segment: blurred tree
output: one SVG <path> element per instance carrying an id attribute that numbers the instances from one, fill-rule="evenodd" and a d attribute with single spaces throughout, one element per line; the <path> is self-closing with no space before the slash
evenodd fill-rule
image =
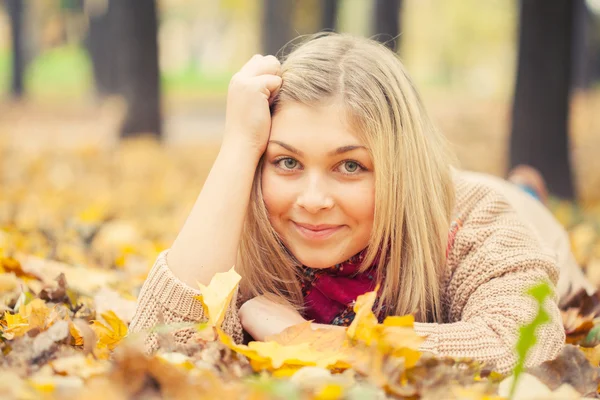
<path id="1" fill-rule="evenodd" d="M 593 13 L 591 16 L 591 26 L 590 33 L 591 31 L 590 40 L 590 61 L 589 72 L 592 83 L 600 82 L 600 14 Z"/>
<path id="2" fill-rule="evenodd" d="M 321 30 L 331 31 L 335 31 L 336 25 L 338 6 L 338 0 L 322 0 L 321 3 L 322 10 L 321 19 Z"/>
<path id="3" fill-rule="evenodd" d="M 7 8 L 10 20 L 11 30 L 12 52 L 12 65 L 11 88 L 11 93 L 13 97 L 19 99 L 23 97 L 24 93 L 24 66 L 25 60 L 23 35 L 24 7 L 22 0 L 6 0 Z"/>
<path id="4" fill-rule="evenodd" d="M 592 63 L 592 52 L 591 31 L 593 28 L 593 18 L 585 0 L 572 0 L 574 3 L 574 27 L 572 48 L 573 54 L 572 78 L 571 80 L 573 89 L 589 89 L 591 82 L 590 68 Z"/>
<path id="5" fill-rule="evenodd" d="M 114 1 L 108 1 L 104 2 L 90 2 L 87 11 L 89 20 L 87 37 L 85 39 L 85 43 L 91 58 L 94 77 L 97 93 L 101 97 L 118 94 L 118 90 L 114 59 L 111 55 L 114 32 L 110 25 L 111 22 L 114 18 Z"/>
<path id="6" fill-rule="evenodd" d="M 292 25 L 295 0 L 264 0 L 263 5 L 263 28 L 262 32 L 263 38 L 263 54 L 269 54 L 276 55 L 280 49 L 294 37 L 294 33 Z"/>
<path id="7" fill-rule="evenodd" d="M 126 102 L 127 110 L 121 130 L 121 136 L 125 137 L 143 134 L 161 135 L 160 87 L 159 78 L 157 33 L 158 29 L 157 12 L 155 0 L 108 0 L 102 9 L 90 10 L 90 28 L 87 43 L 92 59 L 97 90 L 101 96 L 115 94 L 121 95 Z"/>
<path id="8" fill-rule="evenodd" d="M 400 16 L 402 1 L 400 0 L 375 0 L 375 8 L 373 25 L 374 31 L 377 40 L 383 43 L 392 50 L 398 50 L 399 44 L 399 40 L 398 36 L 400 32 Z"/>
<path id="9" fill-rule="evenodd" d="M 520 27 L 517 74 L 512 114 L 512 129 L 510 143 L 510 166 L 526 163 L 539 169 L 547 181 L 549 192 L 564 198 L 572 198 L 574 194 L 569 153 L 568 125 L 569 111 L 569 95 L 572 61 L 573 25 L 575 3 L 571 0 L 521 0 L 520 5 Z"/>

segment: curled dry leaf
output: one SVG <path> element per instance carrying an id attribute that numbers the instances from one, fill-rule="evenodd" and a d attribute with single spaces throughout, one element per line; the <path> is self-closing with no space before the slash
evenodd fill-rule
<path id="1" fill-rule="evenodd" d="M 61 320 L 52 325 L 48 330 L 37 335 L 33 342 L 33 350 L 32 363 L 39 359 L 56 350 L 58 342 L 65 341 L 69 335 L 69 324 L 67 321 Z"/>
<path id="2" fill-rule="evenodd" d="M 560 354 L 556 359 L 545 362 L 539 366 L 528 369 L 528 373 L 536 377 L 554 391 L 563 384 L 569 384 L 582 395 L 588 395 L 596 392 L 600 381 L 600 377 L 598 369 L 592 366 L 585 356 L 576 346 L 570 345 L 566 345 Z"/>
<path id="3" fill-rule="evenodd" d="M 214 327 L 220 327 L 223 321 L 228 308 L 235 293 L 236 289 L 241 277 L 232 267 L 228 272 L 215 274 L 208 286 L 198 283 L 200 288 L 201 294 L 196 298 L 204 304 L 205 312 L 208 316 L 208 324 Z"/>

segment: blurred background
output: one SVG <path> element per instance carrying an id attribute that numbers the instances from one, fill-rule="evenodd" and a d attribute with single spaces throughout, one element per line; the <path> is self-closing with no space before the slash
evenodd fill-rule
<path id="1" fill-rule="evenodd" d="M 143 276 L 157 252 L 169 246 L 189 212 L 218 149 L 223 127 L 228 79 L 255 53 L 280 54 L 281 47 L 297 36 L 326 29 L 376 38 L 396 50 L 413 78 L 433 119 L 452 143 L 464 168 L 504 176 L 511 166 L 528 162 L 542 171 L 554 196 L 553 211 L 571 231 L 581 265 L 600 264 L 600 223 L 589 215 L 600 215 L 600 0 L 71 0 L 0 0 L 0 220 L 3 226 L 0 247 L 8 256 L 21 251 L 72 264 L 125 267 Z"/>

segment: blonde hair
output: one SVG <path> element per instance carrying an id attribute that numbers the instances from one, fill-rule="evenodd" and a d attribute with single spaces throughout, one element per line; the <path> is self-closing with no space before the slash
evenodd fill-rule
<path id="1" fill-rule="evenodd" d="M 289 101 L 313 106 L 337 101 L 344 106 L 351 127 L 367 145 L 374 163 L 375 183 L 375 204 L 373 230 L 361 271 L 369 267 L 377 256 L 380 260 L 377 267 L 378 279 L 383 280 L 380 305 L 386 304 L 385 315 L 414 314 L 417 320 L 442 322 L 442 308 L 440 290 L 446 259 L 447 238 L 454 199 L 454 188 L 450 170 L 453 160 L 443 137 L 433 126 L 411 81 L 402 64 L 394 53 L 374 40 L 342 34 L 320 33 L 312 36 L 286 56 L 282 66 L 283 84 L 271 107 L 274 114 Z M 238 261 L 239 270 L 243 277 L 242 293 L 248 297 L 267 294 L 301 309 L 303 304 L 298 264 L 284 246 L 269 221 L 261 190 L 261 164 L 256 171 L 249 208 L 243 230 Z"/>

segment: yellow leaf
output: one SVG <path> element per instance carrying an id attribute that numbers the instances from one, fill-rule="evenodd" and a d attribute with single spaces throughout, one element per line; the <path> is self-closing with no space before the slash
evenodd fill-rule
<path id="1" fill-rule="evenodd" d="M 303 366 L 297 365 L 299 366 L 285 366 L 276 370 L 271 373 L 273 377 L 282 379 L 283 378 L 289 378 L 293 376 L 296 372 L 305 367 Z"/>
<path id="2" fill-rule="evenodd" d="M 343 345 L 346 339 L 346 334 L 345 329 L 326 328 L 320 329 L 312 329 L 310 320 L 305 322 L 289 327 L 277 335 L 267 336 L 264 341 L 273 341 L 285 345 L 291 345 L 305 343 L 310 343 L 312 348 L 318 350 L 329 350 L 333 348 L 338 348 Z"/>
<path id="3" fill-rule="evenodd" d="M 96 333 L 98 340 L 96 348 L 100 350 L 105 349 L 112 351 L 127 334 L 129 329 L 127 327 L 112 310 L 107 312 L 101 314 L 101 315 L 107 325 L 97 320 L 92 321 L 91 329 Z"/>
<path id="4" fill-rule="evenodd" d="M 309 344 L 305 343 L 294 345 L 285 346 L 275 342 L 251 342 L 247 345 L 249 349 L 254 351 L 261 356 L 270 359 L 272 368 L 277 369 L 285 365 L 316 365 L 316 358 L 318 358 L 311 349 Z"/>
<path id="5" fill-rule="evenodd" d="M 350 367 L 348 363 L 350 349 L 350 345 L 347 339 L 346 330 L 342 328 L 333 328 L 312 329 L 310 321 L 289 327 L 279 334 L 266 337 L 264 341 L 272 341 L 287 346 L 296 345 L 304 343 L 309 344 L 312 359 L 318 367 L 334 369 L 346 369 Z M 299 357 L 307 357 L 307 355 L 303 355 Z"/>
<path id="6" fill-rule="evenodd" d="M 590 363 L 593 367 L 598 367 L 600 364 L 600 345 L 598 345 L 592 348 L 579 347 L 579 348 L 584 354 L 586 358 Z"/>
<path id="7" fill-rule="evenodd" d="M 33 379 L 29 380 L 30 385 L 36 390 L 41 393 L 50 394 L 54 392 L 56 388 L 56 384 L 51 377 L 42 377 L 44 378 Z"/>
<path id="8" fill-rule="evenodd" d="M 17 314 L 12 315 L 6 311 L 5 314 L 6 327 L 3 332 L 5 338 L 10 340 L 23 335 L 31 329 L 39 328 L 41 330 L 45 330 L 49 325 L 48 317 L 51 311 L 47 306 L 44 301 L 38 298 L 25 305 L 21 305 Z"/>
<path id="9" fill-rule="evenodd" d="M 250 359 L 251 365 L 256 371 L 265 370 L 273 371 L 282 368 L 294 368 L 300 366 L 318 366 L 324 368 L 333 365 L 341 366 L 346 355 L 337 348 L 325 349 L 322 350 L 312 347 L 312 343 L 306 342 L 294 344 L 282 344 L 274 341 L 264 342 L 250 342 L 247 346 L 234 344 L 232 339 L 217 327 L 219 338 L 226 346 Z"/>
<path id="10" fill-rule="evenodd" d="M 384 320 L 383 325 L 387 327 L 414 327 L 414 315 L 406 315 L 404 316 L 389 316 Z"/>
<path id="11" fill-rule="evenodd" d="M 343 387 L 338 384 L 332 383 L 327 384 L 316 394 L 315 399 L 320 400 L 336 400 L 342 398 L 343 392 Z"/>
<path id="12" fill-rule="evenodd" d="M 51 310 L 42 299 L 36 298 L 26 305 L 24 307 L 24 312 L 28 315 L 29 319 L 29 329 L 39 328 L 39 329 L 43 330 L 47 328 L 47 319 L 50 314 Z"/>
<path id="13" fill-rule="evenodd" d="M 425 339 L 421 336 L 417 335 L 413 328 L 393 326 L 389 327 L 384 326 L 381 332 L 381 338 L 384 343 L 390 347 L 395 349 L 402 348 L 409 348 L 414 350 L 418 349 Z"/>
<path id="14" fill-rule="evenodd" d="M 248 346 L 235 344 L 231 337 L 226 334 L 219 328 L 216 328 L 220 340 L 223 344 L 236 352 L 243 355 L 247 357 L 251 360 L 257 360 L 261 362 L 266 362 L 270 360 L 266 357 L 261 356 L 254 350 L 249 349 Z"/>
<path id="15" fill-rule="evenodd" d="M 75 346 L 83 346 L 83 337 L 80 332 L 73 322 L 69 322 L 69 330 L 73 340 L 71 344 Z"/>
<path id="16" fill-rule="evenodd" d="M 13 315 L 5 311 L 4 318 L 6 323 L 6 327 L 2 333 L 3 337 L 9 340 L 24 335 L 29 329 L 28 318 L 23 315 L 24 314 L 18 313 Z"/>
<path id="17" fill-rule="evenodd" d="M 378 322 L 372 310 L 373 306 L 375 302 L 379 286 L 378 286 L 374 291 L 366 293 L 358 297 L 354 306 L 355 317 L 347 331 L 348 337 L 354 340 L 364 341 L 368 346 L 377 339 L 377 328 Z"/>
<path id="18" fill-rule="evenodd" d="M 202 295 L 195 297 L 201 301 L 208 317 L 208 324 L 216 327 L 220 327 L 224 319 L 225 315 L 241 277 L 232 267 L 228 272 L 215 274 L 207 287 L 198 282 Z"/>
<path id="19" fill-rule="evenodd" d="M 72 356 L 58 358 L 50 362 L 50 365 L 56 374 L 68 376 L 77 376 L 83 379 L 87 379 L 93 376 L 98 376 L 106 373 L 110 370 L 111 366 L 109 362 L 95 359 L 91 354 L 85 356 L 80 353 Z"/>
<path id="20" fill-rule="evenodd" d="M 170 364 L 175 365 L 189 371 L 195 368 L 195 366 L 190 358 L 181 353 L 173 352 L 167 353 L 161 353 L 156 356 L 156 358 L 163 362 Z"/>
<path id="21" fill-rule="evenodd" d="M 14 290 L 18 288 L 19 284 L 19 280 L 14 273 L 0 273 L 0 293 L 7 293 Z"/>

